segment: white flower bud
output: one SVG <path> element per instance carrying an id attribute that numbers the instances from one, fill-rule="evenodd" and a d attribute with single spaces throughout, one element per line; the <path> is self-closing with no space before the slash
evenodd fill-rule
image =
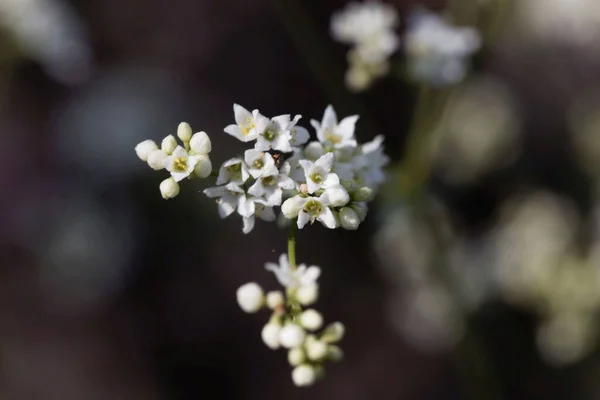
<path id="1" fill-rule="evenodd" d="M 168 199 L 176 197 L 179 194 L 180 190 L 179 184 L 171 177 L 166 179 L 160 183 L 159 187 L 161 194 L 164 199 Z"/>
<path id="2" fill-rule="evenodd" d="M 308 159 L 313 161 L 316 160 L 325 154 L 325 150 L 323 146 L 320 142 L 316 141 L 315 141 L 308 143 L 304 149 L 304 156 Z"/>
<path id="3" fill-rule="evenodd" d="M 268 322 L 263 328 L 261 333 L 261 337 L 264 343 L 270 348 L 274 350 L 278 349 L 280 347 L 279 336 L 281 329 L 281 325 L 274 322 Z"/>
<path id="4" fill-rule="evenodd" d="M 329 345 L 327 348 L 327 358 L 332 361 L 336 362 L 340 361 L 343 357 L 343 351 L 337 346 L 333 345 Z"/>
<path id="5" fill-rule="evenodd" d="M 185 122 L 181 122 L 178 127 L 177 131 L 177 135 L 180 140 L 184 142 L 189 142 L 192 137 L 192 130 L 189 124 Z"/>
<path id="6" fill-rule="evenodd" d="M 317 340 L 311 341 L 306 343 L 305 347 L 306 349 L 306 353 L 309 359 L 315 361 L 323 359 L 328 353 L 328 348 L 327 344 L 322 341 Z"/>
<path id="7" fill-rule="evenodd" d="M 323 319 L 320 313 L 313 309 L 306 310 L 300 315 L 299 320 L 300 323 L 305 329 L 313 331 L 319 329 L 322 325 Z"/>
<path id="8" fill-rule="evenodd" d="M 317 300 L 318 296 L 318 286 L 313 284 L 309 285 L 303 285 L 298 288 L 296 292 L 296 300 L 301 304 L 307 306 L 313 304 Z"/>
<path id="9" fill-rule="evenodd" d="M 351 91 L 356 92 L 360 92 L 366 89 L 371 85 L 373 78 L 369 70 L 360 66 L 352 65 L 346 72 L 345 76 L 345 80 L 346 84 Z"/>
<path id="10" fill-rule="evenodd" d="M 155 170 L 159 170 L 164 169 L 165 165 L 164 167 L 165 160 L 168 156 L 165 152 L 159 149 L 153 151 L 148 155 L 147 162 L 150 167 Z"/>
<path id="11" fill-rule="evenodd" d="M 300 387 L 312 385 L 316 379 L 316 373 L 314 368 L 310 365 L 306 364 L 303 364 L 296 367 L 292 372 L 292 379 L 295 385 Z"/>
<path id="12" fill-rule="evenodd" d="M 207 134 L 203 131 L 196 133 L 191 137 L 190 144 L 190 149 L 196 154 L 207 154 L 211 152 L 211 141 Z"/>
<path id="13" fill-rule="evenodd" d="M 337 185 L 332 187 L 325 190 L 329 198 L 330 202 L 330 206 L 335 207 L 340 207 L 346 205 L 350 201 L 350 197 L 348 193 L 345 188 L 341 185 Z"/>
<path id="14" fill-rule="evenodd" d="M 339 213 L 340 223 L 342 228 L 349 230 L 357 230 L 360 223 L 360 220 L 358 215 L 352 208 L 348 207 L 343 207 Z"/>
<path id="15" fill-rule="evenodd" d="M 300 347 L 303 343 L 306 335 L 304 330 L 299 326 L 291 323 L 284 326 L 281 330 L 279 336 L 279 341 L 281 345 L 286 348 L 293 348 Z"/>
<path id="16" fill-rule="evenodd" d="M 241 286 L 237 291 L 237 300 L 242 310 L 248 313 L 253 313 L 258 311 L 262 307 L 263 303 L 263 291 L 261 287 L 256 283 L 252 282 Z"/>
<path id="17" fill-rule="evenodd" d="M 283 293 L 280 291 L 272 291 L 267 293 L 266 297 L 266 301 L 267 305 L 270 309 L 274 309 L 278 307 L 283 306 L 285 303 L 285 299 Z"/>
<path id="18" fill-rule="evenodd" d="M 298 201 L 294 201 L 294 198 L 290 198 L 283 202 L 281 206 L 281 212 L 286 218 L 291 219 L 297 217 L 301 208 L 301 206 L 299 202 Z"/>
<path id="19" fill-rule="evenodd" d="M 321 340 L 327 343 L 334 343 L 339 341 L 343 338 L 345 331 L 344 325 L 340 322 L 334 322 L 327 326 L 323 332 L 321 336 Z"/>
<path id="20" fill-rule="evenodd" d="M 136 153 L 139 158 L 143 161 L 147 161 L 149 154 L 154 151 L 158 149 L 157 145 L 154 141 L 150 140 L 146 140 L 136 145 L 135 150 Z"/>
<path id="21" fill-rule="evenodd" d="M 288 355 L 288 361 L 291 366 L 295 366 L 299 365 L 304 362 L 306 358 L 304 352 L 302 348 L 293 348 L 289 350 Z"/>
<path id="22" fill-rule="evenodd" d="M 197 161 L 194 171 L 195 175 L 200 178 L 206 178 L 211 174 L 212 170 L 212 164 L 210 158 L 206 155 L 198 155 L 193 157 L 195 157 Z"/>
<path id="23" fill-rule="evenodd" d="M 162 142 L 161 145 L 161 149 L 166 153 L 169 155 L 173 153 L 173 151 L 177 148 L 178 144 L 174 136 L 172 135 L 168 135 L 170 136 L 165 137 Z"/>
<path id="24" fill-rule="evenodd" d="M 352 194 L 352 200 L 358 202 L 368 202 L 374 199 L 374 192 L 371 188 L 367 187 L 361 187 Z"/>
<path id="25" fill-rule="evenodd" d="M 368 210 L 367 205 L 363 202 L 359 203 L 352 203 L 350 206 L 357 214 L 360 220 L 361 223 L 365 220 Z"/>

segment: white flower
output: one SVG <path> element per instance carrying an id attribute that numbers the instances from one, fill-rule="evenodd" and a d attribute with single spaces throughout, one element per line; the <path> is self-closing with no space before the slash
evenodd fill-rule
<path id="1" fill-rule="evenodd" d="M 160 170 L 164 168 L 165 168 L 165 160 L 168 156 L 165 152 L 160 149 L 158 149 L 153 151 L 148 155 L 147 162 L 150 167 L 155 170 Z"/>
<path id="2" fill-rule="evenodd" d="M 328 153 L 318 158 L 314 163 L 308 160 L 300 160 L 299 162 L 304 170 L 305 178 L 307 185 L 308 193 L 312 194 L 320 189 L 339 185 L 339 177 L 334 173 L 330 173 L 334 162 L 334 153 Z"/>
<path id="3" fill-rule="evenodd" d="M 314 303 L 318 298 L 318 284 L 309 284 L 307 285 L 303 285 L 298 288 L 295 294 L 296 300 L 302 305 L 308 306 Z"/>
<path id="4" fill-rule="evenodd" d="M 274 309 L 283 306 L 285 303 L 285 299 L 283 293 L 280 291 L 272 291 L 267 293 L 266 298 L 266 302 L 267 306 L 271 309 Z"/>
<path id="5" fill-rule="evenodd" d="M 306 310 L 300 315 L 299 320 L 300 324 L 306 329 L 312 331 L 319 329 L 322 325 L 323 321 L 323 318 L 320 313 L 313 309 Z"/>
<path id="6" fill-rule="evenodd" d="M 367 187 L 375 188 L 385 181 L 385 175 L 382 168 L 389 163 L 389 159 L 383 152 L 383 148 L 382 144 L 384 139 L 383 135 L 379 135 L 370 142 L 365 143 L 359 147 L 360 156 L 355 158 L 355 163 L 358 168 L 357 170 L 358 180 Z"/>
<path id="7" fill-rule="evenodd" d="M 346 117 L 338 124 L 336 113 L 330 104 L 326 109 L 321 123 L 315 120 L 311 120 L 311 124 L 315 129 L 317 133 L 317 137 L 324 145 L 336 148 L 351 147 L 355 147 L 357 144 L 354 135 L 356 121 L 360 118 L 357 115 Z"/>
<path id="8" fill-rule="evenodd" d="M 201 131 L 196 133 L 192 136 L 189 142 L 190 146 L 190 150 L 196 155 L 208 155 L 211 151 L 211 141 L 207 134 L 203 131 Z"/>
<path id="9" fill-rule="evenodd" d="M 249 175 L 246 164 L 241 159 L 237 158 L 232 158 L 232 159 L 225 161 L 220 168 L 216 183 L 217 185 L 221 185 L 228 182 L 232 182 L 237 184 L 241 184 L 245 182 L 249 177 Z"/>
<path id="10" fill-rule="evenodd" d="M 165 158 L 164 163 L 165 168 L 169 171 L 176 182 L 178 182 L 187 177 L 193 172 L 198 160 L 195 156 L 190 156 L 186 150 L 182 146 L 177 146 L 174 150 L 171 155 Z"/>
<path id="11" fill-rule="evenodd" d="M 295 182 L 284 173 L 282 173 L 273 165 L 263 172 L 262 176 L 256 180 L 256 182 L 248 189 L 248 193 L 259 198 L 265 197 L 266 201 L 266 204 L 270 206 L 280 206 L 282 201 L 283 190 L 290 190 L 295 188 Z"/>
<path id="12" fill-rule="evenodd" d="M 359 217 L 357 213 L 352 208 L 348 207 L 344 207 L 340 210 L 339 215 L 340 219 L 341 227 L 348 230 L 356 230 L 361 222 Z"/>
<path id="13" fill-rule="evenodd" d="M 169 155 L 171 155 L 179 145 L 178 145 L 177 141 L 173 135 L 169 135 L 162 140 L 161 147 L 162 150 Z"/>
<path id="14" fill-rule="evenodd" d="M 343 337 L 345 333 L 345 329 L 344 325 L 340 322 L 334 322 L 327 326 L 323 332 L 321 336 L 321 340 L 327 343 L 334 343 L 340 341 Z"/>
<path id="15" fill-rule="evenodd" d="M 313 224 L 316 219 L 329 229 L 333 229 L 337 227 L 337 222 L 333 213 L 329 207 L 328 207 L 331 203 L 327 193 L 323 193 L 320 197 L 303 197 L 298 195 L 288 199 L 282 204 L 281 209 L 282 212 L 287 218 L 292 219 L 298 217 L 297 224 L 301 230 L 309 221 Z"/>
<path id="16" fill-rule="evenodd" d="M 244 161 L 247 166 L 249 174 L 255 179 L 261 177 L 265 171 L 267 171 L 276 166 L 273 157 L 269 153 L 259 150 L 254 149 L 250 149 L 245 151 L 244 156 Z"/>
<path id="17" fill-rule="evenodd" d="M 279 341 L 282 347 L 287 348 L 296 348 L 302 346 L 303 343 L 306 336 L 304 329 L 298 325 L 291 323 L 287 323 L 281 330 L 279 334 Z"/>
<path id="18" fill-rule="evenodd" d="M 158 149 L 157 145 L 154 141 L 150 140 L 146 140 L 136 145 L 135 150 L 137 156 L 143 161 L 147 161 L 149 154 Z"/>
<path id="19" fill-rule="evenodd" d="M 292 379 L 295 385 L 300 387 L 309 386 L 313 384 L 316 379 L 316 372 L 314 367 L 308 364 L 303 364 L 296 367 L 292 372 Z"/>
<path id="20" fill-rule="evenodd" d="M 258 136 L 255 149 L 264 151 L 272 149 L 286 153 L 292 151 L 291 139 L 292 139 L 291 133 L 288 129 L 291 123 L 290 120 L 290 115 L 282 115 L 270 119 L 263 117 L 257 121 L 256 128 Z"/>
<path id="21" fill-rule="evenodd" d="M 267 204 L 265 200 L 250 197 L 246 199 L 246 201 L 244 209 L 247 210 L 243 218 L 243 233 L 247 234 L 252 231 L 255 224 L 255 216 L 257 216 L 264 221 L 271 222 L 276 220 L 276 216 L 274 212 L 272 207 Z"/>
<path id="22" fill-rule="evenodd" d="M 349 3 L 345 9 L 333 15 L 331 25 L 332 36 L 338 41 L 355 46 L 355 50 L 366 63 L 379 63 L 386 60 L 390 55 L 396 51 L 399 45 L 399 39 L 394 30 L 398 24 L 398 14 L 393 6 L 376 1 L 367 1 L 360 3 Z"/>
<path id="23" fill-rule="evenodd" d="M 414 79 L 438 86 L 452 84 L 462 80 L 467 70 L 465 59 L 469 57 L 480 48 L 481 42 L 478 32 L 471 28 L 463 28 L 455 27 L 449 24 L 436 14 L 421 9 L 414 12 L 409 21 L 405 39 L 406 45 L 406 51 L 409 57 L 409 69 Z"/>
<path id="24" fill-rule="evenodd" d="M 243 142 L 248 142 L 256 139 L 258 135 L 256 128 L 257 123 L 257 119 L 264 118 L 256 109 L 251 113 L 243 107 L 237 104 L 233 106 L 236 124 L 227 126 L 224 130 L 227 133 L 235 137 Z"/>
<path id="25" fill-rule="evenodd" d="M 264 297 L 262 288 L 256 283 L 252 282 L 243 285 L 237 290 L 236 295 L 238 303 L 244 312 L 253 313 L 258 311 L 262 306 L 264 302 Z"/>
<path id="26" fill-rule="evenodd" d="M 304 362 L 306 358 L 304 352 L 302 348 L 293 348 L 289 350 L 288 355 L 288 362 L 289 362 L 291 366 L 295 366 L 299 365 Z"/>
<path id="27" fill-rule="evenodd" d="M 309 340 L 307 338 L 305 346 L 306 350 L 306 354 L 310 360 L 316 361 L 322 359 L 327 356 L 328 348 L 327 344 L 321 341 L 315 339 Z"/>
<path id="28" fill-rule="evenodd" d="M 277 323 L 273 322 L 268 322 L 263 328 L 261 332 L 261 337 L 264 343 L 270 348 L 274 350 L 279 349 L 280 345 L 279 337 L 281 329 L 281 325 Z"/>
<path id="29" fill-rule="evenodd" d="M 172 177 L 166 179 L 160 183 L 159 187 L 161 194 L 164 199 L 168 199 L 176 197 L 179 193 L 180 190 L 179 185 Z"/>
<path id="30" fill-rule="evenodd" d="M 246 196 L 244 190 L 234 183 L 228 183 L 227 185 L 208 188 L 203 191 L 205 195 L 211 198 L 218 198 L 217 204 L 220 217 L 225 218 L 232 214 L 237 209 L 239 214 L 247 218 L 251 216 L 255 213 L 255 206 L 254 201 L 249 200 Z"/>
<path id="31" fill-rule="evenodd" d="M 303 127 L 296 125 L 297 121 L 302 117 L 300 115 L 296 115 L 293 121 L 292 120 L 286 129 L 290 132 L 290 144 L 295 147 L 300 146 L 306 143 L 309 139 L 310 135 L 307 129 Z"/>
<path id="32" fill-rule="evenodd" d="M 184 122 L 182 122 L 178 125 L 177 134 L 178 138 L 183 142 L 188 142 L 191 140 L 192 136 L 192 131 L 191 127 L 188 123 Z"/>
<path id="33" fill-rule="evenodd" d="M 312 266 L 307 268 L 305 264 L 301 264 L 296 267 L 296 269 L 292 269 L 289 263 L 288 256 L 284 252 L 279 259 L 279 264 L 271 263 L 265 263 L 265 269 L 274 273 L 280 284 L 285 287 L 292 290 L 301 288 L 305 286 L 309 286 L 316 285 L 317 280 L 320 275 L 320 268 L 316 266 Z"/>

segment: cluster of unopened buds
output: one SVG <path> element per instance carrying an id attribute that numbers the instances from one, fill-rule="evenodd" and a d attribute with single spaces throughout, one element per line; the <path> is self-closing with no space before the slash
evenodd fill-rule
<path id="1" fill-rule="evenodd" d="M 281 348 L 288 349 L 288 360 L 292 368 L 292 380 L 296 386 L 309 386 L 324 375 L 324 361 L 339 361 L 343 355 L 342 350 L 334 344 L 341 340 L 344 334 L 344 325 L 339 322 L 332 323 L 320 332 L 316 333 L 323 325 L 323 316 L 313 308 L 304 309 L 303 307 L 312 305 L 318 298 L 318 286 L 316 281 L 320 274 L 320 269 L 315 266 L 298 265 L 295 269 L 288 259 L 287 253 L 280 256 L 279 265 L 267 262 L 266 269 L 274 272 L 278 281 L 285 288 L 286 294 L 278 290 L 265 293 L 257 283 L 248 283 L 240 287 L 237 292 L 237 299 L 240 306 L 245 312 L 254 313 L 265 307 L 273 311 L 271 317 L 261 332 L 262 339 L 267 346 L 274 350 Z"/>
<path id="2" fill-rule="evenodd" d="M 342 228 L 355 231 L 367 215 L 367 203 L 372 200 L 385 177 L 382 169 L 389 161 L 382 148 L 383 136 L 378 136 L 370 142 L 358 145 L 355 135 L 355 125 L 359 116 L 349 116 L 339 121 L 333 107 L 328 106 L 321 121 L 311 120 L 317 140 L 311 142 L 308 130 L 298 125 L 301 116 L 282 115 L 272 118 L 265 117 L 256 110 L 250 112 L 238 104 L 234 105 L 235 122 L 223 130 L 243 142 L 254 143 L 254 147 L 245 151 L 243 155 L 226 160 L 218 170 L 213 170 L 210 159 L 211 141 L 205 132 L 193 133 L 188 123 L 180 123 L 177 134 L 182 146 L 172 135 L 165 137 L 159 149 L 155 142 L 147 140 L 135 146 L 137 155 L 155 170 L 165 169 L 172 175 L 160 184 L 161 195 L 166 199 L 175 197 L 179 192 L 179 182 L 186 178 L 199 178 L 216 177 L 216 186 L 204 189 L 203 193 L 217 202 L 219 215 L 225 218 L 236 212 L 242 217 L 244 234 L 252 231 L 257 217 L 265 221 L 277 221 L 274 207 L 280 207 L 279 221 L 289 226 L 288 255 L 282 255 L 279 266 L 267 263 L 267 269 L 272 270 L 286 290 L 285 296 L 280 290 L 265 294 L 256 283 L 245 284 L 238 290 L 238 302 L 245 311 L 254 312 L 265 306 L 273 310 L 273 316 L 262 332 L 263 341 L 272 349 L 283 347 L 289 349 L 289 360 L 293 367 L 292 380 L 299 386 L 311 385 L 322 374 L 324 361 L 341 359 L 341 350 L 333 344 L 341 339 L 344 329 L 341 323 L 331 324 L 319 334 L 311 333 L 321 328 L 323 317 L 315 310 L 302 308 L 315 302 L 318 294 L 316 280 L 320 273 L 319 267 L 296 266 L 295 247 L 297 230 L 317 221 L 329 229 Z"/>

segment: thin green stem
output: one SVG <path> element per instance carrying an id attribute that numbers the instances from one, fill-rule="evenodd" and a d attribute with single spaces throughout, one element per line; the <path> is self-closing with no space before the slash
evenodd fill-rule
<path id="1" fill-rule="evenodd" d="M 213 170 L 212 170 L 210 174 L 210 176 L 214 177 L 218 177 L 219 175 L 219 170 L 215 170 L 217 169 Z"/>
<path id="2" fill-rule="evenodd" d="M 295 220 L 293 220 L 289 227 L 288 236 L 288 256 L 291 269 L 295 270 L 297 266 L 296 263 L 296 243 L 297 225 Z"/>

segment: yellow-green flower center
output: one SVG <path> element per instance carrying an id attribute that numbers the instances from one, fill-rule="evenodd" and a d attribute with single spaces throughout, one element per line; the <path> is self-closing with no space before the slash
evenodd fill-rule
<path id="1" fill-rule="evenodd" d="M 265 130 L 264 134 L 263 134 L 266 140 L 271 141 L 275 138 L 276 134 L 272 129 L 268 129 L 266 130 Z"/>
<path id="2" fill-rule="evenodd" d="M 262 178 L 263 185 L 270 186 L 274 185 L 276 182 L 276 180 L 274 176 L 269 176 Z"/>
<path id="3" fill-rule="evenodd" d="M 315 173 L 310 176 L 310 177 L 312 181 L 318 184 L 322 183 L 323 182 L 323 178 L 321 174 L 317 173 Z"/>
<path id="4" fill-rule="evenodd" d="M 187 171 L 188 164 L 187 163 L 187 157 L 179 157 L 174 159 L 173 164 L 173 170 L 177 171 L 178 172 L 183 172 Z"/>
<path id="5" fill-rule="evenodd" d="M 309 200 L 303 207 L 304 211 L 312 215 L 317 215 L 321 213 L 322 209 L 322 204 L 319 202 L 315 200 Z"/>
<path id="6" fill-rule="evenodd" d="M 264 164 L 264 162 L 262 158 L 257 158 L 253 163 L 254 168 L 259 169 L 263 168 Z"/>

